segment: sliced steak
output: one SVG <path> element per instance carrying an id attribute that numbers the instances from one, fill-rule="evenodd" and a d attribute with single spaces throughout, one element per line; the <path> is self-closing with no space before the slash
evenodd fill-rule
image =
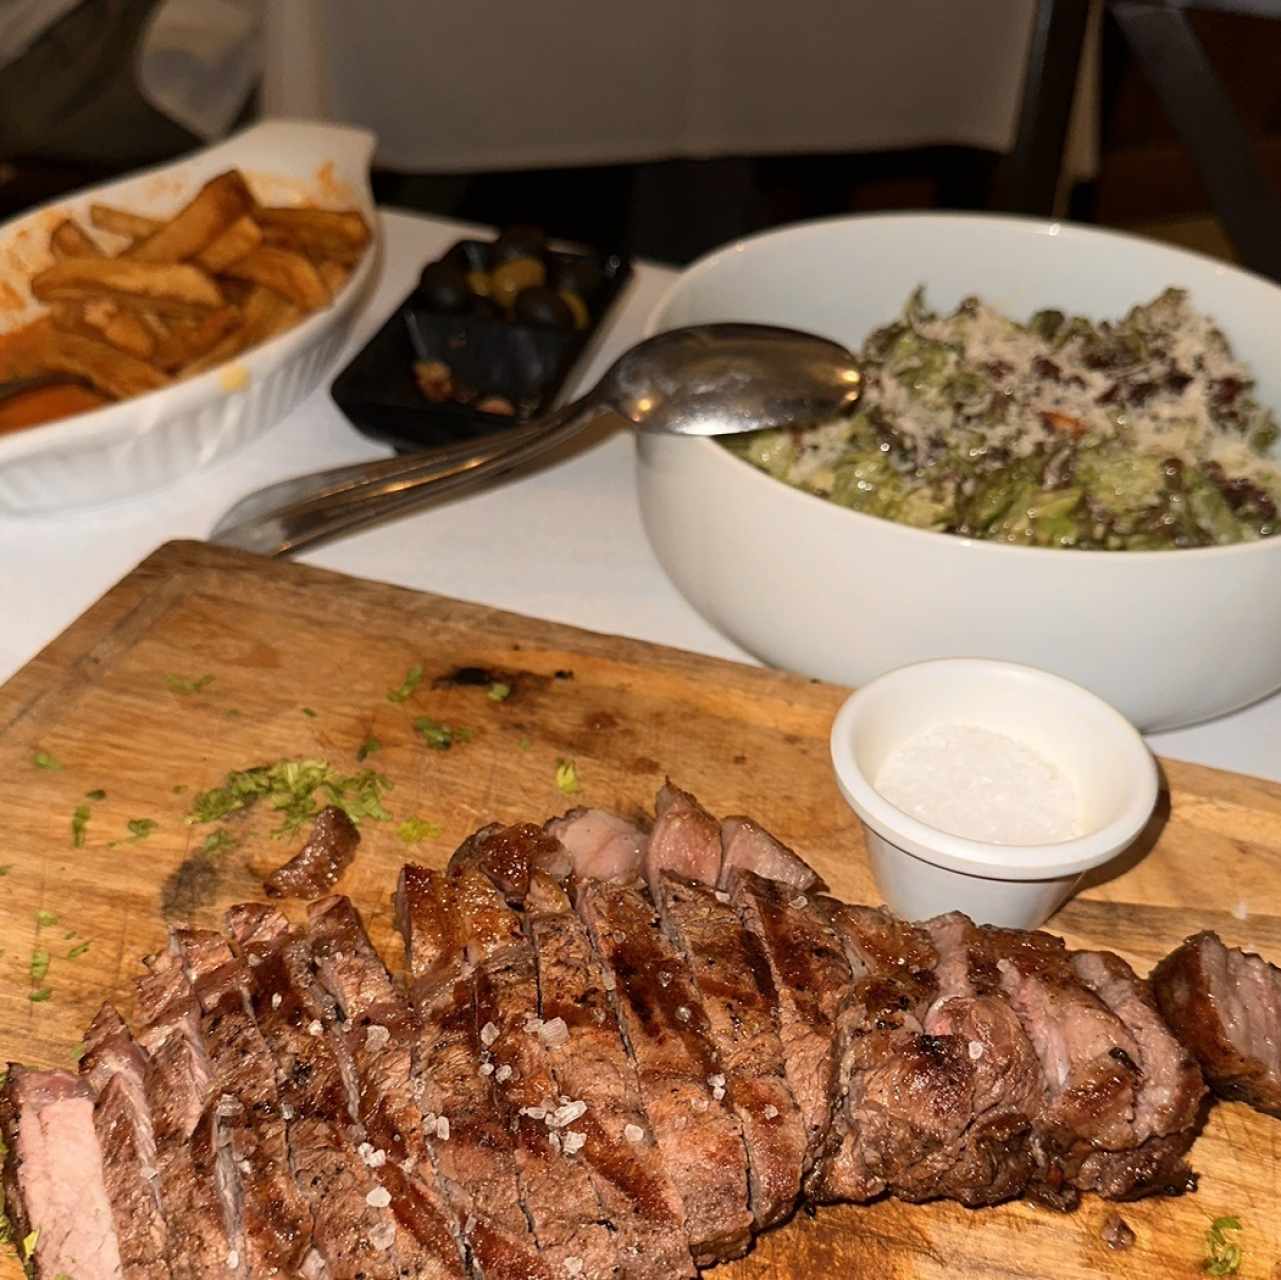
<path id="1" fill-rule="evenodd" d="M 718 882 L 720 889 L 727 889 L 736 870 L 749 870 L 762 877 L 780 882 L 800 892 L 822 892 L 827 887 L 815 871 L 797 854 L 752 820 L 741 816 L 730 816 L 721 821 L 722 863 Z"/>
<path id="2" fill-rule="evenodd" d="M 743 1253 L 750 1246 L 752 1218 L 748 1208 L 747 1160 L 740 1126 L 724 1091 L 724 1069 L 709 1036 L 709 1024 L 690 971 L 660 928 L 658 918 L 639 890 L 613 883 L 595 882 L 585 886 L 577 904 L 603 968 L 613 978 L 615 1008 L 636 1065 L 642 1098 L 666 1166 L 684 1202 L 686 1231 L 694 1261 L 702 1267 Z"/>
<path id="3" fill-rule="evenodd" d="M 467 953 L 462 896 L 473 887 L 469 878 L 407 866 L 402 871 L 397 892 L 397 917 L 405 942 L 419 1029 L 413 1056 L 414 1078 L 426 1124 L 436 1137 L 432 1143 L 439 1176 L 463 1230 L 471 1261 L 485 1280 L 550 1280 L 552 1269 L 539 1255 L 535 1237 L 521 1205 L 513 1136 L 495 1112 L 489 1080 L 480 1073 L 483 1049 L 475 1009 L 476 981 Z M 497 937 L 502 928 L 491 912 L 482 928 Z M 483 905 L 479 902 L 468 927 L 476 927 Z"/>
<path id="4" fill-rule="evenodd" d="M 1204 932 L 1191 937 L 1156 967 L 1151 979 L 1161 1014 L 1181 1043 L 1197 1058 L 1208 1082 L 1219 1097 L 1244 1102 L 1264 1112 L 1281 1117 L 1281 969 L 1252 953 L 1227 948 L 1214 933 Z"/>
<path id="5" fill-rule="evenodd" d="M 995 966 L 1002 988 L 1040 1060 L 1046 1085 L 1046 1099 L 1035 1120 L 1032 1140 L 1039 1171 L 1028 1193 L 1052 1207 L 1071 1208 L 1077 1202 L 1083 1165 L 1089 1156 L 1100 1151 L 1123 1151 L 1136 1146 L 1134 1122 L 1142 1080 L 1139 1045 L 1124 1023 L 1076 976 L 1062 940 L 1045 933 L 983 927 L 981 944 L 989 950 L 987 967 Z"/>
<path id="6" fill-rule="evenodd" d="M 66 1276 L 81 1280 L 122 1280 L 122 1263 L 94 1121 L 94 1094 L 87 1081 L 68 1072 L 36 1070 L 11 1063 L 0 1094 L 0 1135 L 4 1148 L 3 1184 L 5 1210 L 25 1258 L 29 1255 L 37 1280 Z"/>
<path id="7" fill-rule="evenodd" d="M 833 1051 L 837 1011 L 851 983 L 851 974 L 840 940 L 829 923 L 816 912 L 805 895 L 748 871 L 738 871 L 730 883 L 731 902 L 748 931 L 759 941 L 777 994 L 780 1037 L 783 1048 L 786 1077 L 805 1123 L 807 1138 L 806 1169 L 810 1168 L 827 1142 L 833 1109 Z"/>
<path id="8" fill-rule="evenodd" d="M 1076 1178 L 1078 1186 L 1110 1198 L 1126 1198 L 1158 1191 L 1167 1193 L 1191 1189 L 1195 1181 L 1182 1160 L 1196 1134 L 1205 1085 L 1195 1059 L 1178 1042 L 1162 1020 L 1150 987 L 1116 954 L 1105 952 L 1075 952 L 1071 961 L 1074 972 L 1124 1024 L 1137 1044 L 1140 1075 L 1133 1126 L 1134 1147 L 1120 1152 L 1098 1152 L 1086 1157 Z"/>
<path id="9" fill-rule="evenodd" d="M 359 1153 L 366 1136 L 355 1117 L 355 1080 L 340 1038 L 325 1034 L 325 1023 L 333 1017 L 333 1005 L 313 980 L 308 945 L 292 933 L 285 918 L 273 908 L 248 903 L 228 909 L 227 928 L 252 979 L 251 1004 L 256 1023 L 273 1057 L 292 1170 L 313 1211 L 313 1241 L 320 1258 L 303 1264 L 308 1275 L 317 1270 L 336 1280 L 397 1280 L 396 1229 L 387 1189 Z"/>
<path id="10" fill-rule="evenodd" d="M 167 1280 L 167 1229 L 159 1196 L 155 1141 L 145 1090 L 148 1057 L 136 1043 L 123 1020 L 112 1006 L 104 1003 L 86 1033 L 80 1072 L 97 1094 L 93 1121 L 102 1158 L 103 1176 L 114 1219 L 125 1280 Z"/>
<path id="11" fill-rule="evenodd" d="M 664 928 L 690 967 L 724 1073 L 717 1087 L 724 1090 L 740 1122 L 748 1154 L 750 1203 L 757 1231 L 769 1228 L 789 1216 L 799 1195 L 807 1142 L 804 1122 L 786 1080 L 783 1047 L 778 1033 L 777 994 L 759 939 L 745 929 L 725 894 L 665 872 L 660 879 L 658 905 Z"/>
<path id="12" fill-rule="evenodd" d="M 245 1261 L 232 1233 L 236 1225 L 234 1210 L 221 1193 L 235 1180 L 230 1168 L 230 1154 L 213 1090 L 213 1072 L 200 1036 L 200 1008 L 181 964 L 173 954 L 167 953 L 149 960 L 149 972 L 135 982 L 138 1016 L 145 1020 L 139 1038 L 150 1054 L 144 1087 L 156 1145 L 157 1184 L 167 1226 L 168 1263 L 173 1280 L 227 1280 L 227 1275 L 244 1275 Z"/>
<path id="13" fill-rule="evenodd" d="M 651 891 L 655 890 L 662 871 L 670 871 L 683 877 L 711 885 L 716 885 L 720 874 L 722 854 L 720 825 L 692 795 L 676 787 L 668 780 L 658 793 L 656 801 L 656 819 L 644 857 L 644 869 Z"/>
<path id="14" fill-rule="evenodd" d="M 359 915 L 348 898 L 332 896 L 309 906 L 309 939 L 319 978 L 342 1012 L 343 1021 L 334 1033 L 343 1035 L 357 1074 L 359 1115 L 365 1130 L 369 1162 L 389 1194 L 397 1232 L 395 1246 L 401 1280 L 428 1280 L 465 1276 L 459 1225 L 441 1189 L 430 1148 L 424 1138 L 422 1116 L 415 1097 L 410 1059 L 418 1027 L 404 995 L 396 988 L 368 938 Z"/>
<path id="15" fill-rule="evenodd" d="M 492 1108 L 515 1138 L 514 1156 L 521 1198 L 541 1254 L 556 1273 L 597 1280 L 618 1275 L 618 1260 L 588 1168 L 590 1134 L 580 1123 L 588 1104 L 559 1090 L 551 1070 L 551 1057 L 567 1034 L 563 1023 L 544 1023 L 540 1017 L 535 956 L 516 915 L 506 907 L 498 890 L 484 878 L 461 894 L 465 934 L 475 963 L 476 1008 L 481 1054 L 480 1072 L 492 1090 Z M 493 913 L 504 913 L 510 922 L 506 936 L 493 927 Z M 472 870 L 463 876 L 478 877 Z"/>
<path id="16" fill-rule="evenodd" d="M 560 841 L 568 854 L 573 873 L 580 879 L 631 881 L 642 873 L 649 836 L 640 827 L 616 814 L 598 809 L 576 808 L 544 825 L 546 832 Z M 553 878 L 564 879 L 553 872 Z"/>
<path id="17" fill-rule="evenodd" d="M 250 1009 L 251 980 L 246 966 L 234 956 L 221 934 L 206 930 L 175 929 L 171 937 L 201 1007 L 200 1033 L 212 1072 L 212 1093 L 218 1100 L 215 1108 L 233 1163 L 233 1182 L 223 1188 L 225 1217 L 238 1219 L 240 1231 L 233 1231 L 233 1247 L 243 1248 L 248 1272 L 254 1276 L 297 1273 L 311 1245 L 312 1215 L 310 1206 L 298 1188 L 290 1168 L 286 1130 L 276 1084 L 275 1065 Z"/>
<path id="18" fill-rule="evenodd" d="M 487 876 L 513 902 L 524 898 L 532 870 L 542 870 L 560 880 L 568 876 L 573 869 L 571 856 L 555 835 L 531 823 L 520 823 L 505 827 L 493 823 L 472 834 L 455 852 L 449 862 L 449 873 L 456 875 L 466 868 L 474 868 Z"/>
<path id="19" fill-rule="evenodd" d="M 269 897 L 314 899 L 330 892 L 354 859 L 360 840 L 359 831 L 347 813 L 336 805 L 329 805 L 320 810 L 314 820 L 312 830 L 303 846 L 296 855 L 271 874 L 264 883 L 263 888 Z"/>
<path id="20" fill-rule="evenodd" d="M 668 1174 L 643 1107 L 635 1069 L 625 1050 L 610 999 L 607 977 L 592 949 L 584 926 L 564 893 L 549 876 L 535 874 L 531 881 L 526 902 L 530 935 L 534 944 L 543 1025 L 565 1024 L 566 1037 L 552 1055 L 551 1063 L 560 1096 L 586 1103 L 586 1110 L 574 1125 L 588 1137 L 581 1154 L 593 1180 L 603 1211 L 614 1227 L 616 1247 L 622 1273 L 633 1280 L 665 1280 L 695 1274 L 683 1229 L 684 1211 L 680 1197 Z"/>

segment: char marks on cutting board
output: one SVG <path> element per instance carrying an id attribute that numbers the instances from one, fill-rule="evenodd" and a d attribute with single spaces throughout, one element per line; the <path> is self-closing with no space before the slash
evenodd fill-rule
<path id="1" fill-rule="evenodd" d="M 396 783 L 386 800 L 394 823 L 362 822 L 360 852 L 335 891 L 352 895 L 383 958 L 397 955 L 386 891 L 406 859 L 442 867 L 456 844 L 484 823 L 527 820 L 581 804 L 630 813 L 650 808 L 656 777 L 636 762 L 653 762 L 717 813 L 748 813 L 811 862 L 841 900 L 876 903 L 856 822 L 839 796 L 826 761 L 831 718 L 846 691 L 777 672 L 750 668 L 188 542 L 162 547 L 0 690 L 0 808 L 7 824 L 0 885 L 0 1056 L 66 1068 L 85 1027 L 106 998 L 130 1014 L 135 957 L 165 949 L 161 888 L 216 828 L 185 823 L 193 794 L 237 769 L 290 756 L 323 758 L 345 773 L 376 766 Z M 1015 1203 L 976 1213 L 953 1204 L 906 1205 L 892 1201 L 822 1211 L 762 1237 L 752 1255 L 716 1274 L 785 1280 L 825 1274 L 873 1274 L 886 1280 L 1041 1279 L 1052 1257 L 1055 1280 L 1156 1278 L 1197 1273 L 1211 1217 L 1240 1214 L 1246 1275 L 1281 1258 L 1281 1125 L 1236 1104 L 1218 1106 L 1190 1155 L 1201 1180 L 1197 1195 L 1125 1205 L 1121 1212 L 1138 1236 L 1133 1249 L 1113 1254 L 1098 1237 L 1110 1205 L 1088 1198 L 1074 1218 Z M 1146 858 L 1086 890 L 1050 924 L 1074 947 L 1115 949 L 1143 973 L 1192 932 L 1213 927 L 1226 942 L 1281 959 L 1281 785 L 1166 761 L 1169 813 Z M 240 843 L 211 857 L 217 880 L 190 899 L 191 924 L 217 926 L 225 906 L 259 896 L 257 871 L 285 860 L 304 838 L 271 839 L 274 816 L 262 808 L 224 824 Z M 515 675 L 513 696 L 493 701 L 481 685 L 432 686 L 434 679 L 466 666 Z M 418 715 L 475 731 L 471 741 L 434 752 L 412 728 Z M 33 947 L 50 950 L 49 1001 L 31 1004 L 28 965 Z M 395 827 L 410 815 L 441 824 L 442 836 L 407 847 Z M 405 705 L 386 699 L 414 662 L 424 666 L 424 682 Z M 556 786 L 557 759 L 573 757 L 581 791 L 565 797 Z M 81 802 L 91 807 L 84 848 L 71 847 L 70 815 Z M 178 695 L 166 685 L 167 676 L 215 678 L 195 695 Z M 145 840 L 129 842 L 126 821 L 147 816 L 160 824 Z M 34 923 L 40 909 L 56 912 L 75 940 Z M 62 770 L 35 769 L 35 750 L 52 753 Z M 19 1280 L 17 1260 L 3 1254 L 0 1280 Z M 382 749 L 359 764 L 356 749 L 372 735 Z M 618 721 L 606 732 L 585 726 L 598 711 Z M 81 937 L 92 945 L 74 960 L 66 955 Z"/>

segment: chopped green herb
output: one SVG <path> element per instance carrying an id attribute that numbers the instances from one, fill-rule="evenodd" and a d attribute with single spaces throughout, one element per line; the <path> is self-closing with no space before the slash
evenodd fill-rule
<path id="1" fill-rule="evenodd" d="M 31 1260 L 37 1245 L 40 1232 L 37 1228 L 24 1237 L 22 1241 L 22 1251 L 24 1263 Z"/>
<path id="2" fill-rule="evenodd" d="M 150 836 L 159 825 L 157 821 L 149 818 L 128 819 L 127 826 L 130 841 L 135 842 L 143 840 Z"/>
<path id="3" fill-rule="evenodd" d="M 43 750 L 37 750 L 34 754 L 34 763 L 38 768 L 55 771 L 60 770 L 64 767 L 54 756 Z"/>
<path id="4" fill-rule="evenodd" d="M 12 1227 L 4 1213 L 0 1211 L 0 1244 L 9 1244 L 12 1240 Z M 0 1157 L 7 1153 L 7 1149 L 1 1139 L 0 1142 Z"/>
<path id="5" fill-rule="evenodd" d="M 186 678 L 171 674 L 166 676 L 166 683 L 171 690 L 181 695 L 192 695 L 201 691 L 213 682 L 215 678 L 212 674 L 207 674 L 195 679 Z"/>
<path id="6" fill-rule="evenodd" d="M 86 1047 L 83 1042 L 73 1046 L 70 1055 L 73 1062 L 78 1063 L 83 1057 L 86 1052 Z"/>
<path id="7" fill-rule="evenodd" d="M 295 832 L 318 811 L 317 792 L 325 803 L 338 806 L 356 823 L 366 816 L 386 822 L 391 819 L 381 800 L 382 793 L 391 788 L 391 782 L 383 775 L 368 769 L 351 776 L 341 776 L 323 760 L 285 760 L 269 766 L 260 766 L 227 774 L 223 786 L 198 793 L 187 819 L 188 823 L 216 822 L 233 813 L 246 810 L 266 796 L 270 807 L 281 815 L 281 826 L 271 834 L 279 836 Z"/>
<path id="8" fill-rule="evenodd" d="M 424 716 L 415 719 L 413 726 L 429 747 L 435 750 L 447 750 L 457 743 L 465 743 L 471 739 L 472 731 L 464 726 L 452 727 Z"/>
<path id="9" fill-rule="evenodd" d="M 52 990 L 48 987 L 43 987 L 29 993 L 29 1001 L 32 1003 L 41 1003 L 49 1001 L 52 995 Z"/>
<path id="10" fill-rule="evenodd" d="M 0 876 L 7 875 L 12 868 L 13 864 L 4 864 L 0 866 Z"/>
<path id="11" fill-rule="evenodd" d="M 76 959 L 85 954 L 91 945 L 90 941 L 86 940 L 72 947 L 67 954 L 67 959 Z"/>
<path id="12" fill-rule="evenodd" d="M 408 844 L 418 843 L 425 839 L 438 839 L 442 833 L 442 827 L 437 823 L 417 817 L 411 817 L 401 823 L 397 829 L 397 833 L 402 841 Z"/>
<path id="13" fill-rule="evenodd" d="M 531 749 L 531 741 L 527 736 L 523 736 L 517 740 L 517 748 L 522 751 L 527 751 Z"/>
<path id="14" fill-rule="evenodd" d="M 1243 1255 L 1241 1246 L 1229 1237 L 1229 1233 L 1241 1231 L 1243 1225 L 1237 1216 L 1223 1216 L 1213 1221 L 1206 1234 L 1207 1257 L 1202 1261 L 1201 1270 L 1210 1276 L 1222 1276 L 1236 1274 L 1240 1267 Z"/>
<path id="15" fill-rule="evenodd" d="M 510 695 L 512 691 L 511 686 L 506 683 L 495 681 L 490 684 L 487 693 L 489 699 L 496 702 L 501 702 L 507 699 Z"/>
<path id="16" fill-rule="evenodd" d="M 87 804 L 80 804 L 74 811 L 71 821 L 72 843 L 73 847 L 80 848 L 84 846 L 85 840 L 85 834 L 91 811 Z"/>
<path id="17" fill-rule="evenodd" d="M 85 794 L 86 799 L 94 801 L 101 801 L 106 799 L 107 793 L 102 789 L 94 789 Z"/>
<path id="18" fill-rule="evenodd" d="M 209 834 L 202 843 L 198 851 L 200 855 L 207 857 L 218 855 L 235 847 L 238 842 L 227 830 L 221 828 Z"/>
<path id="19" fill-rule="evenodd" d="M 71 1277 L 65 1273 L 59 1273 L 54 1276 L 53 1280 L 72 1280 L 72 1277 Z"/>
<path id="20" fill-rule="evenodd" d="M 394 703 L 402 703 L 407 701 L 421 683 L 423 678 L 423 669 L 421 665 L 416 663 L 409 667 L 400 686 L 387 692 L 387 699 Z"/>
<path id="21" fill-rule="evenodd" d="M 51 912 L 46 909 L 40 909 L 35 914 L 36 923 L 41 927 L 48 927 L 57 923 L 58 917 L 55 913 Z"/>
<path id="22" fill-rule="evenodd" d="M 226 717 L 236 719 L 241 718 L 243 713 L 239 709 L 233 708 L 228 708 L 224 713 Z"/>
<path id="23" fill-rule="evenodd" d="M 318 713 L 312 708 L 304 706 L 302 709 L 302 714 L 309 718 L 316 718 Z"/>
<path id="24" fill-rule="evenodd" d="M 176 784 L 172 789 L 172 794 L 180 795 L 186 792 L 188 788 L 185 784 Z"/>
<path id="25" fill-rule="evenodd" d="M 561 758 L 557 761 L 555 773 L 556 784 L 560 791 L 567 795 L 577 793 L 580 788 L 575 762 L 570 759 Z"/>
<path id="26" fill-rule="evenodd" d="M 370 734 L 357 750 L 356 755 L 358 762 L 362 762 L 371 755 L 376 753 L 382 749 L 382 744 L 376 737 Z"/>
<path id="27" fill-rule="evenodd" d="M 30 975 L 33 983 L 39 983 L 46 977 L 50 966 L 51 957 L 47 949 L 38 948 L 33 950 L 30 962 Z"/>

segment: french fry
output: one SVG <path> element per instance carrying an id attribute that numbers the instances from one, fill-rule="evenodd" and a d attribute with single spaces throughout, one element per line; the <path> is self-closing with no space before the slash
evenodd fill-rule
<path id="1" fill-rule="evenodd" d="M 145 360 L 151 359 L 154 354 L 156 339 L 138 314 L 121 308 L 109 301 L 93 299 L 85 302 L 83 309 L 85 322 L 110 344 L 121 350 Z"/>
<path id="2" fill-rule="evenodd" d="M 182 369 L 182 377 L 195 376 L 223 364 L 241 352 L 257 345 L 293 326 L 302 318 L 302 312 L 297 306 L 272 289 L 258 285 L 251 292 L 242 309 L 243 323 L 239 329 L 229 334 L 203 356 Z"/>
<path id="3" fill-rule="evenodd" d="M 93 226 L 109 233 L 135 240 L 144 239 L 154 234 L 164 225 L 162 221 L 135 214 L 109 205 L 95 203 L 90 206 L 90 221 Z"/>
<path id="4" fill-rule="evenodd" d="M 253 198 L 240 172 L 232 169 L 207 182 L 200 191 L 180 212 L 145 239 L 132 245 L 123 256 L 139 262 L 154 263 L 178 263 L 195 256 L 217 239 L 230 225 L 254 208 Z"/>
<path id="5" fill-rule="evenodd" d="M 188 314 L 223 305 L 224 298 L 215 281 L 197 267 L 187 264 L 142 263 L 120 258 L 70 258 L 55 263 L 35 276 L 30 283 L 32 294 L 41 301 L 82 300 L 107 294 L 121 306 L 151 306 L 160 313 Z"/>
<path id="6" fill-rule="evenodd" d="M 317 270 L 322 280 L 332 295 L 336 295 L 345 284 L 352 272 L 349 267 L 333 259 L 323 259 L 316 263 Z"/>
<path id="7" fill-rule="evenodd" d="M 346 265 L 354 265 L 370 241 L 370 230 L 362 215 L 354 210 L 333 211 L 299 207 L 259 207 L 254 216 L 263 229 L 266 243 L 279 247 L 296 248 L 316 257 L 331 258 Z"/>
<path id="8" fill-rule="evenodd" d="M 23 333 L 22 356 L 40 370 L 68 374 L 83 378 L 96 388 L 115 398 L 123 399 L 165 386 L 171 381 L 154 366 L 98 340 L 55 328 L 52 323 L 37 321 Z"/>
<path id="9" fill-rule="evenodd" d="M 273 290 L 304 310 L 313 310 L 327 305 L 331 300 L 329 291 L 313 263 L 302 254 L 272 246 L 263 245 L 227 268 L 225 274 L 261 285 Z"/>
<path id="10" fill-rule="evenodd" d="M 242 325 L 242 315 L 236 307 L 223 307 L 210 312 L 197 322 L 176 322 L 168 326 L 166 336 L 158 338 L 153 363 L 167 372 L 176 374 L 207 353 L 218 343 Z"/>
<path id="11" fill-rule="evenodd" d="M 196 257 L 196 263 L 211 274 L 217 275 L 258 247 L 263 241 L 263 231 L 250 215 L 244 215 L 231 224 L 224 232 L 202 250 Z"/>
<path id="12" fill-rule="evenodd" d="M 55 258 L 59 259 L 72 258 L 93 258 L 105 256 L 103 250 L 73 219 L 68 218 L 59 223 L 50 234 L 50 248 Z"/>

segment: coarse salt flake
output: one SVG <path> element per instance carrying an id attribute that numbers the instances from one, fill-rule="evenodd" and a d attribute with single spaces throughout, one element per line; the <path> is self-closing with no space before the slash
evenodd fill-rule
<path id="1" fill-rule="evenodd" d="M 717 902 L 723 904 L 728 904 L 730 900 L 729 894 L 723 891 L 718 890 L 714 892 L 714 896 Z"/>
<path id="2" fill-rule="evenodd" d="M 973 1061 L 979 1061 L 984 1055 L 985 1051 L 985 1047 L 981 1041 L 973 1040 L 968 1043 L 968 1056 Z"/>
<path id="3" fill-rule="evenodd" d="M 379 1024 L 370 1024 L 366 1029 L 365 1043 L 368 1050 L 375 1051 L 385 1046 L 391 1039 L 389 1028 Z"/>
<path id="4" fill-rule="evenodd" d="M 441 1116 L 436 1119 L 435 1129 L 436 1137 L 442 1141 L 448 1141 L 450 1137 L 450 1123 L 447 1117 Z"/>
<path id="5" fill-rule="evenodd" d="M 583 1115 L 587 1109 L 587 1104 L 579 1099 L 559 1106 L 545 1118 L 547 1125 L 552 1128 L 563 1128 L 572 1123 Z"/>
<path id="6" fill-rule="evenodd" d="M 554 1048 L 566 1043 L 569 1037 L 568 1027 L 564 1019 L 560 1017 L 556 1017 L 541 1024 L 538 1030 L 538 1035 L 545 1045 Z"/>
<path id="7" fill-rule="evenodd" d="M 372 1208 L 385 1208 L 390 1205 L 391 1198 L 390 1194 L 386 1188 L 380 1185 L 376 1185 L 366 1194 L 365 1201 Z"/>
<path id="8" fill-rule="evenodd" d="M 1231 914 L 1237 919 L 1243 921 L 1247 920 L 1249 916 L 1248 906 L 1245 900 L 1241 899 L 1233 906 Z"/>
<path id="9" fill-rule="evenodd" d="M 568 1130 L 563 1136 L 562 1143 L 564 1154 L 571 1155 L 582 1149 L 586 1142 L 586 1134 L 580 1131 Z"/>
<path id="10" fill-rule="evenodd" d="M 624 1139 L 630 1143 L 639 1143 L 644 1140 L 645 1134 L 642 1127 L 633 1123 L 629 1123 L 624 1126 L 623 1133 Z"/>
<path id="11" fill-rule="evenodd" d="M 271 1006 L 273 1009 L 277 1009 L 281 1006 L 283 997 L 278 991 L 271 996 Z"/>
<path id="12" fill-rule="evenodd" d="M 493 1074 L 495 1070 L 494 1066 L 492 1062 L 483 1062 L 478 1069 L 478 1074 L 482 1076 L 488 1076 Z"/>
<path id="13" fill-rule="evenodd" d="M 323 1026 L 319 1020 L 313 1020 L 308 1027 L 308 1034 L 313 1037 L 319 1037 L 323 1032 Z"/>
<path id="14" fill-rule="evenodd" d="M 379 1223 L 369 1231 L 368 1236 L 371 1245 L 377 1250 L 384 1251 L 390 1248 L 395 1241 L 396 1227 L 393 1221 Z"/>
<path id="15" fill-rule="evenodd" d="M 493 1045 L 499 1037 L 499 1028 L 491 1021 L 487 1021 L 481 1029 L 480 1034 L 480 1039 L 483 1045 L 487 1048 Z"/>
<path id="16" fill-rule="evenodd" d="M 239 1268 L 239 1251 L 233 1248 L 228 1253 L 226 1259 L 226 1265 L 228 1269 L 233 1270 Z"/>
<path id="17" fill-rule="evenodd" d="M 528 1106 L 520 1109 L 519 1114 L 523 1115 L 535 1120 L 543 1120 L 547 1115 L 547 1109 L 541 1106 Z"/>
<path id="18" fill-rule="evenodd" d="M 808 898 L 803 894 L 799 894 L 791 900 L 790 906 L 797 910 L 804 910 L 808 905 Z"/>
<path id="19" fill-rule="evenodd" d="M 575 1256 L 569 1256 L 564 1259 L 564 1269 L 566 1276 L 573 1278 L 581 1276 L 584 1269 L 584 1265 L 581 1259 Z"/>
<path id="20" fill-rule="evenodd" d="M 765 1119 L 770 1120 L 777 1118 L 780 1114 L 778 1108 L 772 1104 L 768 1104 L 763 1110 L 763 1115 Z"/>
<path id="21" fill-rule="evenodd" d="M 495 1073 L 495 1079 L 499 1084 L 504 1083 L 512 1077 L 513 1073 L 511 1066 L 507 1064 L 500 1065 Z"/>

